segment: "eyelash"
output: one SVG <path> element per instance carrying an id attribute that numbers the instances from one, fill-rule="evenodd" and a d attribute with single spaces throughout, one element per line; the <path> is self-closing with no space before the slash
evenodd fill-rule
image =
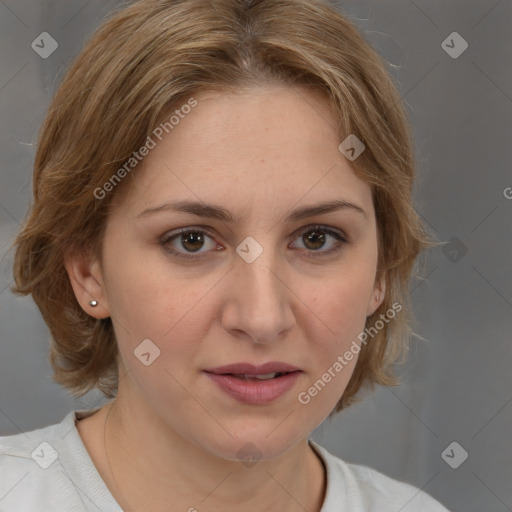
<path id="1" fill-rule="evenodd" d="M 207 253 L 193 254 L 195 253 L 184 253 L 169 247 L 170 242 L 184 234 L 197 233 L 203 234 L 213 239 L 213 238 L 208 232 L 201 228 L 188 227 L 164 236 L 161 240 L 160 243 L 165 249 L 173 255 L 190 261 L 202 259 L 206 257 Z M 314 258 L 331 255 L 341 250 L 344 245 L 349 243 L 341 232 L 335 231 L 327 227 L 319 225 L 314 225 L 312 226 L 308 226 L 300 231 L 296 237 L 298 238 L 309 232 L 319 231 L 333 237 L 337 242 L 335 247 L 326 251 L 321 251 L 307 250 L 310 256 Z"/>

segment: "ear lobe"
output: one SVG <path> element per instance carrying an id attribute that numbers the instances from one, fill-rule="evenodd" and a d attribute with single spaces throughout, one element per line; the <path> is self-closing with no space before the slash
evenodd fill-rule
<path id="1" fill-rule="evenodd" d="M 383 302 L 385 297 L 386 289 L 386 277 L 383 272 L 380 277 L 376 278 L 372 295 L 371 299 L 368 306 L 367 313 L 367 317 L 371 316 L 379 307 Z"/>
<path id="2" fill-rule="evenodd" d="M 67 253 L 64 259 L 64 265 L 68 275 L 76 298 L 84 311 L 95 318 L 99 319 L 106 318 L 110 316 L 107 299 L 104 290 L 104 283 L 101 268 L 98 260 L 94 258 L 87 252 L 75 250 Z M 91 306 L 89 302 L 93 300 L 97 301 L 97 306 Z"/>

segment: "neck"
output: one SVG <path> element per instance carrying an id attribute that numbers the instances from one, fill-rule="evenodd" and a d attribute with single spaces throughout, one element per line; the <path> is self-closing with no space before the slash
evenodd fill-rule
<path id="1" fill-rule="evenodd" d="M 158 419 L 129 411 L 119 394 L 116 401 L 106 406 L 103 447 L 108 468 L 111 492 L 124 510 L 169 510 L 169 504 L 176 510 L 199 512 L 205 509 L 229 512 L 243 508 L 246 512 L 277 511 L 284 512 L 301 509 L 316 512 L 320 512 L 325 493 L 325 471 L 322 463 L 304 438 L 283 455 L 275 459 L 258 461 L 252 465 L 220 458 L 189 442 L 171 430 Z"/>

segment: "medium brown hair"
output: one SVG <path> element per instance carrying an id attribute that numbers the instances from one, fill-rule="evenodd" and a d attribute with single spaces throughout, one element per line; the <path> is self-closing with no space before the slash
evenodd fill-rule
<path id="1" fill-rule="evenodd" d="M 405 355 L 410 336 L 409 280 L 416 257 L 429 243 L 412 203 L 414 161 L 411 130 L 400 97 L 382 59 L 354 26 L 331 5 L 321 0 L 139 0 L 112 13 L 91 37 L 59 86 L 40 131 L 33 175 L 33 205 L 15 242 L 14 293 L 32 295 L 52 334 L 50 358 L 55 380 L 78 396 L 96 387 L 111 399 L 115 396 L 118 383 L 117 359 L 118 351 L 111 318 L 96 320 L 83 310 L 76 299 L 63 263 L 69 249 L 99 252 L 115 189 L 100 200 L 94 195 L 146 140 L 164 113 L 184 103 L 195 93 L 210 90 L 230 92 L 252 84 L 277 84 L 307 87 L 321 93 L 337 119 L 340 144 L 350 133 L 358 137 L 367 147 L 351 165 L 357 175 L 371 186 L 378 229 L 378 275 L 385 271 L 387 287 L 383 303 L 366 321 L 369 328 L 398 301 L 403 310 L 362 347 L 349 384 L 333 412 L 350 405 L 363 385 L 397 385 L 393 364 Z"/>

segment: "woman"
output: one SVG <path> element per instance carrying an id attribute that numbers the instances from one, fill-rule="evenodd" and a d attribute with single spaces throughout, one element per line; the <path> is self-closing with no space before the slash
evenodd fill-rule
<path id="1" fill-rule="evenodd" d="M 34 169 L 34 205 L 15 243 L 15 293 L 32 294 L 52 333 L 51 358 L 56 381 L 78 396 L 96 387 L 113 400 L 99 409 L 72 412 L 59 424 L 1 440 L 0 469 L 10 477 L 0 484 L 3 510 L 248 511 L 442 511 L 447 510 L 427 494 L 366 467 L 347 464 L 308 438 L 324 419 L 350 405 L 364 386 L 396 384 L 390 365 L 405 351 L 409 330 L 407 284 L 416 257 L 429 243 L 410 200 L 414 169 L 410 130 L 398 95 L 380 59 L 350 23 L 325 2 L 298 0 L 268 1 L 141 0 L 112 15 L 91 38 L 61 84 L 42 127 Z"/>

